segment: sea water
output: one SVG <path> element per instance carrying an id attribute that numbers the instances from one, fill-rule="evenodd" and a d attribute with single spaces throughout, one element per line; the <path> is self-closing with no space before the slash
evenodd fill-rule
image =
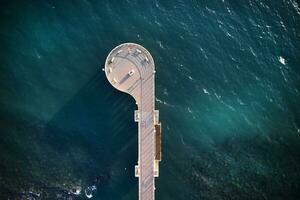
<path id="1" fill-rule="evenodd" d="M 229 199 L 299 199 L 300 158 L 300 4 L 295 0 L 222 0 L 202 1 L 192 0 L 116 1 L 79 0 L 69 1 L 1 1 L 0 12 L 0 169 L 0 199 L 23 199 L 27 198 L 42 199 L 82 199 L 129 200 L 138 199 L 138 179 L 134 177 L 134 166 L 137 162 L 137 125 L 134 121 L 135 104 L 133 98 L 117 91 L 110 85 L 102 71 L 105 59 L 112 48 L 124 42 L 136 42 L 148 49 L 154 58 L 156 66 L 156 106 L 160 111 L 160 119 L 162 123 L 162 161 L 160 165 L 160 176 L 156 180 L 156 198 L 164 200 Z"/>

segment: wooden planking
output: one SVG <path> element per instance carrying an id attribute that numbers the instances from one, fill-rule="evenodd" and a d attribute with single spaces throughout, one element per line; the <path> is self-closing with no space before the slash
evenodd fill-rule
<path id="1" fill-rule="evenodd" d="M 156 146 L 155 144 L 156 149 L 155 154 L 155 160 L 161 161 L 161 123 L 157 124 L 155 124 L 155 140 L 156 142 L 155 141 Z"/>

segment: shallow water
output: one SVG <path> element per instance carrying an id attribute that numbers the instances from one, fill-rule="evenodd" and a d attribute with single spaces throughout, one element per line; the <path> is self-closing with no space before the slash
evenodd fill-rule
<path id="1" fill-rule="evenodd" d="M 73 199 L 84 199 L 84 189 L 94 185 L 98 188 L 91 199 L 137 199 L 137 180 L 134 176 L 134 166 L 137 161 L 137 125 L 133 120 L 133 112 L 136 108 L 132 98 L 113 89 L 109 84 L 101 69 L 110 50 L 122 42 L 136 42 L 146 47 L 154 57 L 156 64 L 156 103 L 163 126 L 163 160 L 160 166 L 160 176 L 156 181 L 156 198 L 165 200 L 198 199 L 299 199 L 300 159 L 300 56 L 300 6 L 295 0 L 259 0 L 238 1 L 234 0 L 212 1 L 107 1 L 77 0 L 71 1 L 2 1 L 0 9 L 0 120 L 1 135 L 0 146 L 0 199 L 33 197 L 39 199 L 63 199 L 69 197 Z M 78 196 L 67 193 L 79 187 L 82 194 Z"/>

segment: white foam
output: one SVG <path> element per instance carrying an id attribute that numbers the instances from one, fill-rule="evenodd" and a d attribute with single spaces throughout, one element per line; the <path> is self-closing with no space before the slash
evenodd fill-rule
<path id="1" fill-rule="evenodd" d="M 284 58 L 281 56 L 279 56 L 279 62 L 284 65 L 286 65 L 286 61 L 285 58 Z"/>
<path id="2" fill-rule="evenodd" d="M 203 92 L 206 94 L 211 94 L 204 88 L 203 87 Z"/>
<path id="3" fill-rule="evenodd" d="M 208 12 L 211 13 L 216 14 L 216 11 L 212 9 L 211 9 L 206 6 L 207 7 L 205 7 Z"/>
<path id="4" fill-rule="evenodd" d="M 163 46 L 161 41 L 157 41 L 157 43 L 160 47 L 161 49 L 165 49 L 164 46 Z"/>
<path id="5" fill-rule="evenodd" d="M 231 15 L 231 11 L 229 7 L 226 7 L 228 13 Z"/>
<path id="6" fill-rule="evenodd" d="M 297 2 L 292 0 L 291 2 L 297 13 L 298 14 L 300 15 L 300 10 L 299 6 Z"/>
<path id="7" fill-rule="evenodd" d="M 160 27 L 162 27 L 161 23 L 159 21 L 155 20 L 154 23 Z"/>
<path id="8" fill-rule="evenodd" d="M 280 23 L 282 27 L 286 32 L 287 30 L 283 22 L 284 21 L 280 21 Z"/>
<path id="9" fill-rule="evenodd" d="M 38 49 L 34 49 L 35 55 L 38 60 L 40 60 L 42 56 L 41 55 L 37 50 Z"/>
<path id="10" fill-rule="evenodd" d="M 216 98 L 219 100 L 221 99 L 221 95 L 219 95 L 216 93 L 214 93 Z"/>
<path id="11" fill-rule="evenodd" d="M 155 98 L 158 103 L 163 103 L 163 101 L 157 98 Z"/>
<path id="12" fill-rule="evenodd" d="M 170 104 L 165 101 L 161 100 L 156 97 L 155 99 L 156 101 L 157 102 L 167 106 L 174 107 L 176 106 Z"/>
<path id="13" fill-rule="evenodd" d="M 163 89 L 163 94 L 166 96 L 170 95 L 169 94 L 166 88 Z"/>
<path id="14" fill-rule="evenodd" d="M 253 56 L 256 57 L 257 57 L 257 56 L 254 51 L 252 47 L 250 47 L 250 51 Z"/>
<path id="15" fill-rule="evenodd" d="M 288 82 L 288 79 L 285 74 L 282 68 L 283 67 L 280 67 L 280 71 L 283 77 L 285 82 Z"/>
<path id="16" fill-rule="evenodd" d="M 226 36 L 231 37 L 229 38 L 233 38 L 233 36 L 228 32 L 226 32 Z"/>
<path id="17" fill-rule="evenodd" d="M 237 98 L 238 103 L 241 105 L 245 105 L 245 104 L 241 99 Z"/>

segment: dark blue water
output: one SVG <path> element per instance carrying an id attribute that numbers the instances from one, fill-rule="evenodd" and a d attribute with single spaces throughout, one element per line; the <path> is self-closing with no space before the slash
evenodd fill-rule
<path id="1" fill-rule="evenodd" d="M 137 199 L 137 180 L 134 176 L 134 166 L 137 161 L 137 125 L 133 119 L 133 112 L 136 108 L 133 99 L 111 87 L 101 69 L 110 50 L 122 42 L 133 42 L 141 44 L 151 52 L 156 63 L 156 104 L 160 112 L 163 125 L 163 136 L 162 140 L 163 160 L 160 166 L 160 176 L 156 182 L 156 197 L 163 200 L 232 199 L 299 199 L 300 183 L 300 4 L 295 0 L 268 0 L 158 1 L 106 1 L 86 0 L 64 1 L 9 1 L 2 0 L 0 6 L 0 199 L 86 199 L 84 192 L 93 186 L 97 188 L 93 193 L 93 199 L 118 200 Z M 70 194 L 79 190 L 81 195 Z"/>

